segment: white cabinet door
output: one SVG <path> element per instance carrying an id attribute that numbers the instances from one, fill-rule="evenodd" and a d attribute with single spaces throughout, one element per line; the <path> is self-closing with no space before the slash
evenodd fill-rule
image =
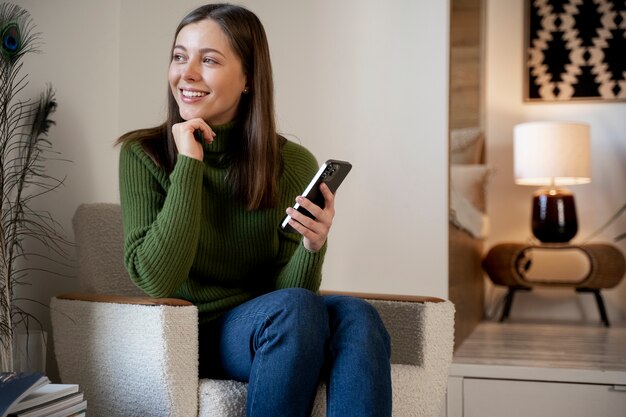
<path id="1" fill-rule="evenodd" d="M 626 392 L 617 390 L 613 386 L 585 384 L 483 379 L 465 378 L 463 384 L 463 417 L 581 417 L 597 416 L 602 417 L 626 417 Z"/>

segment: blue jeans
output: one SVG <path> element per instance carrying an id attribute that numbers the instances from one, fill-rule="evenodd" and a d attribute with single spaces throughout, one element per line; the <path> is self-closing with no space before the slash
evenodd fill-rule
<path id="1" fill-rule="evenodd" d="M 342 296 L 319 296 L 308 290 L 295 288 L 280 290 L 260 296 L 229 311 L 219 318 L 200 327 L 200 361 L 201 377 L 238 380 L 248 382 L 247 417 L 269 416 L 274 417 L 309 417 L 319 382 L 324 379 L 327 384 L 327 417 L 360 416 L 391 416 L 390 340 L 377 312 L 370 304 L 357 298 Z"/>

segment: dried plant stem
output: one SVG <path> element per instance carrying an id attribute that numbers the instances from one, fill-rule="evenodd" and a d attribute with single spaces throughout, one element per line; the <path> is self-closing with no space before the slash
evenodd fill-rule
<path id="1" fill-rule="evenodd" d="M 44 163 L 52 152 L 52 144 L 47 138 L 49 128 L 55 123 L 49 118 L 57 106 L 51 86 L 42 93 L 39 101 L 22 101 L 16 98 L 28 84 L 26 75 L 20 75 L 23 66 L 20 61 L 25 54 L 38 51 L 39 33 L 32 32 L 32 21 L 28 12 L 20 7 L 9 3 L 0 3 L 0 31 L 4 36 L 0 45 L 0 371 L 13 370 L 12 346 L 13 332 L 18 323 L 39 322 L 36 318 L 15 304 L 14 291 L 16 285 L 26 284 L 27 271 L 37 269 L 33 267 L 17 268 L 17 261 L 25 255 L 24 244 L 29 239 L 43 244 L 49 253 L 67 255 L 63 248 L 70 244 L 59 234 L 60 226 L 48 212 L 31 209 L 30 204 L 34 199 L 57 189 L 64 182 L 47 174 Z"/>

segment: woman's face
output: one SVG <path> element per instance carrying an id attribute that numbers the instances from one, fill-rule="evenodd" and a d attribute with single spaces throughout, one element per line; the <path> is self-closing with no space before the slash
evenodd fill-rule
<path id="1" fill-rule="evenodd" d="M 235 119 L 242 92 L 246 87 L 246 78 L 240 58 L 233 51 L 227 38 L 218 24 L 212 20 L 204 20 L 184 26 L 177 35 L 170 65 L 168 78 L 172 93 L 179 106 L 180 115 L 185 121 L 194 118 L 201 118 L 210 125 L 219 125 L 230 122 Z"/>

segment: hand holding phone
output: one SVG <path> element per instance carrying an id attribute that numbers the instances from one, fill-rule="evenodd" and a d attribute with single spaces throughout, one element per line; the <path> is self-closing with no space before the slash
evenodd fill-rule
<path id="1" fill-rule="evenodd" d="M 324 183 L 328 186 L 329 190 L 334 194 L 353 166 L 349 162 L 330 159 L 323 164 L 307 186 L 302 195 L 316 205 L 323 209 L 325 205 L 325 200 L 319 186 Z M 287 214 L 280 223 L 280 228 L 285 231 L 291 233 L 299 233 L 288 222 L 293 218 Z M 297 203 L 292 207 L 296 210 L 310 218 L 315 219 L 315 217 L 307 210 Z"/>

